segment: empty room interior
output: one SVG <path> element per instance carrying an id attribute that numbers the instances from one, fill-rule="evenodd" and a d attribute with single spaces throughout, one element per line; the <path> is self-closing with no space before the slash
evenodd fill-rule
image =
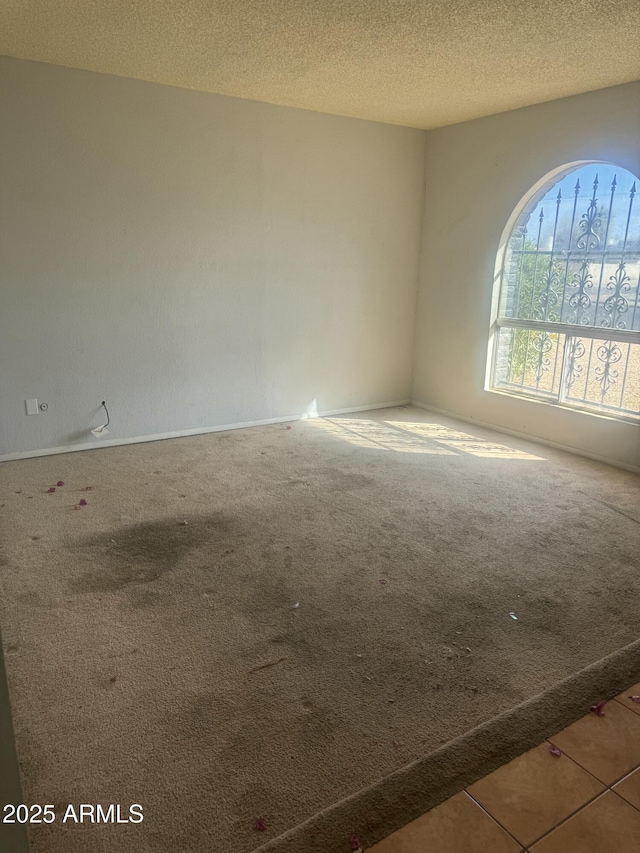
<path id="1" fill-rule="evenodd" d="M 0 848 L 6 853 L 604 853 L 640 849 L 640 137 L 640 6 L 631 0 L 564 0 L 536 5 L 497 0 L 235 0 L 28 0 L 6 0 L 0 13 Z"/>

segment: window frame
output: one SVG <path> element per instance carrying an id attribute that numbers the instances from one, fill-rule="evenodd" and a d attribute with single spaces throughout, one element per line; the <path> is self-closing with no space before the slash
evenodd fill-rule
<path id="1" fill-rule="evenodd" d="M 494 273 L 489 336 L 484 389 L 489 392 L 563 408 L 583 414 L 606 418 L 638 425 L 640 421 L 640 414 L 598 407 L 566 398 L 567 349 L 572 339 L 578 338 L 640 345 L 640 330 L 611 328 L 531 319 L 506 318 L 500 316 L 500 304 L 509 244 L 515 228 L 522 214 L 541 190 L 560 176 L 564 177 L 585 166 L 605 165 L 633 173 L 630 169 L 610 161 L 590 159 L 570 162 L 557 167 L 538 180 L 522 197 L 518 205 L 512 210 L 502 234 L 497 252 Z M 549 392 L 536 393 L 534 389 L 523 387 L 513 388 L 507 383 L 501 385 L 495 381 L 500 330 L 504 328 L 544 332 L 564 336 L 563 350 L 560 368 L 560 377 L 557 395 Z"/>

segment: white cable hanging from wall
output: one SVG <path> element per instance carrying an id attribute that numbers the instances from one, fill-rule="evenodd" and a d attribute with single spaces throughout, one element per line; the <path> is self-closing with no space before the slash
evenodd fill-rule
<path id="1" fill-rule="evenodd" d="M 101 404 L 105 411 L 107 418 L 106 422 L 98 427 L 91 430 L 92 434 L 97 438 L 102 437 L 110 432 L 108 426 L 110 422 L 110 418 L 108 410 L 106 405 L 106 401 L 102 401 Z"/>

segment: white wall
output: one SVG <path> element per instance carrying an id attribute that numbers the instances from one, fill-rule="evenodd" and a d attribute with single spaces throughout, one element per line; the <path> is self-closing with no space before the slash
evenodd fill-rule
<path id="1" fill-rule="evenodd" d="M 253 102 L 3 57 L 0 61 L 0 455 L 95 442 L 88 430 L 100 423 L 99 402 L 105 398 L 110 405 L 114 438 L 118 439 L 303 414 L 314 400 L 321 411 L 408 399 L 424 183 L 424 132 Z M 23 400 L 35 397 L 50 404 L 48 413 L 26 417 Z"/>
<path id="2" fill-rule="evenodd" d="M 484 381 L 496 254 L 503 229 L 517 203 L 540 178 L 554 168 L 578 160 L 608 160 L 640 176 L 640 83 L 633 83 L 476 120 L 428 132 L 426 152 L 426 198 L 415 351 L 413 399 L 428 406 L 557 443 L 625 465 L 640 467 L 640 426 L 484 391 Z"/>

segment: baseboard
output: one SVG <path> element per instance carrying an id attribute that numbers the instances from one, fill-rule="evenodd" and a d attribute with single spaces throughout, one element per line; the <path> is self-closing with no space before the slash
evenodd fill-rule
<path id="1" fill-rule="evenodd" d="M 496 431 L 500 433 L 523 439 L 557 449 L 633 473 L 640 474 L 640 467 L 635 466 L 595 454 L 570 446 L 521 431 L 511 429 L 468 416 L 465 416 L 416 401 L 412 400 L 411 405 L 430 412 Z"/>
<path id="2" fill-rule="evenodd" d="M 89 450 L 139 443 L 143 443 L 210 433 L 297 421 L 318 417 L 325 417 L 407 405 L 411 400 L 405 400 L 377 403 L 300 415 L 291 415 L 273 418 L 219 425 L 200 428 L 124 438 L 113 439 L 34 450 L 17 452 L 0 455 L 0 462 L 10 461 Z"/>

